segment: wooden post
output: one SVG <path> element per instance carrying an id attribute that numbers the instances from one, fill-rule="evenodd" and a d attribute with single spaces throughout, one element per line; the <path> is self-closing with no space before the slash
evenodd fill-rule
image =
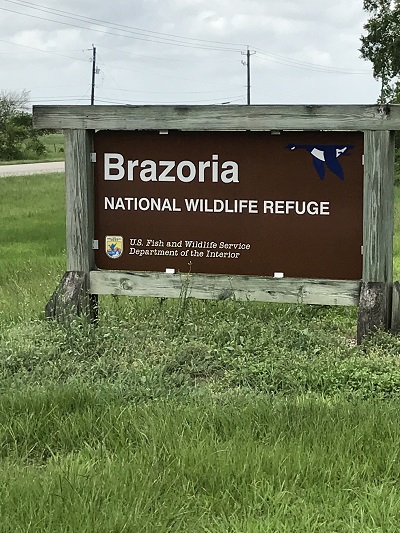
<path id="1" fill-rule="evenodd" d="M 392 307 L 391 328 L 391 332 L 395 334 L 400 334 L 400 282 L 396 281 L 393 285 L 392 302 Z"/>
<path id="2" fill-rule="evenodd" d="M 359 307 L 357 334 L 357 343 L 361 345 L 362 339 L 370 333 L 379 329 L 385 330 L 389 329 L 391 294 L 391 286 L 383 282 L 363 282 L 361 288 Z"/>
<path id="3" fill-rule="evenodd" d="M 82 304 L 85 301 L 83 297 L 86 283 L 86 279 L 85 273 L 76 271 L 65 273 L 59 285 L 54 292 L 45 309 L 46 318 L 55 319 L 60 322 L 67 322 L 75 316 L 79 316 L 83 313 Z"/>
<path id="4" fill-rule="evenodd" d="M 69 309 L 69 313 L 64 313 L 60 310 L 49 316 L 60 317 L 71 313 L 71 309 L 75 309 L 77 313 L 86 315 L 93 320 L 97 318 L 97 295 L 89 295 L 89 272 L 94 268 L 93 237 L 94 228 L 93 191 L 93 172 L 90 157 L 92 150 L 92 131 L 82 130 L 65 130 L 65 151 L 66 159 L 65 163 L 66 181 L 66 226 L 67 270 L 70 275 L 64 278 L 52 297 L 58 301 L 50 301 L 46 309 L 50 310 L 64 305 Z M 76 299 L 78 294 L 81 301 L 77 304 Z M 73 294 L 74 303 L 69 302 Z M 74 289 L 71 285 L 80 285 Z M 77 275 L 71 275 L 74 271 Z"/>
<path id="5" fill-rule="evenodd" d="M 386 284 L 390 291 L 393 279 L 394 185 L 394 132 L 388 131 L 366 131 L 365 136 L 365 147 L 363 235 L 363 280 L 359 308 L 358 330 L 357 341 L 361 342 L 363 336 L 378 328 L 389 329 L 391 313 L 391 297 L 381 297 L 389 291 L 382 288 L 381 283 Z M 377 309 L 372 312 L 371 301 L 380 302 Z M 369 282 L 380 282 L 374 285 Z"/>

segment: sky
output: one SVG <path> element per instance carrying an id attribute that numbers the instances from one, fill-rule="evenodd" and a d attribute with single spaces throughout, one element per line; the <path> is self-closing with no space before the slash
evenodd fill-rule
<path id="1" fill-rule="evenodd" d="M 0 0 L 0 92 L 29 91 L 32 105 L 90 105 L 91 93 L 93 45 L 96 49 L 95 104 L 193 104 L 247 104 L 247 49 L 250 53 L 250 103 L 255 104 L 374 104 L 378 98 L 380 87 L 372 75 L 372 64 L 360 58 L 360 38 L 368 15 L 362 10 L 362 0 L 78 0 L 42 0 L 38 3 L 22 0 Z"/>

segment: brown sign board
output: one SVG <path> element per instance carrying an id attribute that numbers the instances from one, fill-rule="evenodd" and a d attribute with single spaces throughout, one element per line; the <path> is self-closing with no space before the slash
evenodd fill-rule
<path id="1" fill-rule="evenodd" d="M 264 132 L 245 131 L 227 132 L 211 132 L 97 131 L 94 136 L 95 164 L 95 238 L 98 242 L 95 258 L 97 268 L 109 270 L 210 273 L 215 274 L 357 280 L 362 278 L 363 151 L 364 141 L 362 132 L 328 131 Z"/>

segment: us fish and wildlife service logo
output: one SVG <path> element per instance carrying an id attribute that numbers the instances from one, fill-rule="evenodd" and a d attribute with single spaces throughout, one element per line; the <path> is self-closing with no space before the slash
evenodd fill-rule
<path id="1" fill-rule="evenodd" d="M 120 258 L 123 252 L 123 237 L 121 236 L 106 236 L 106 253 L 109 258 L 114 259 Z"/>

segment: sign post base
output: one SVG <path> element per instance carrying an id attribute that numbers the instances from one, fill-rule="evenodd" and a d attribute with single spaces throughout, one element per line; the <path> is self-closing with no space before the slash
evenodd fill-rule
<path id="1" fill-rule="evenodd" d="M 83 271 L 69 271 L 64 274 L 60 283 L 47 304 L 45 310 L 45 316 L 49 319 L 54 319 L 61 323 L 68 323 L 75 317 L 80 316 L 87 317 L 90 322 L 96 322 L 98 318 L 98 299 L 97 295 L 90 295 L 88 292 L 88 277 Z"/>
<path id="2" fill-rule="evenodd" d="M 364 282 L 361 286 L 358 317 L 357 332 L 357 344 L 361 344 L 364 338 L 369 334 L 377 330 L 388 331 L 390 326 L 391 300 L 392 300 L 391 293 L 392 289 L 391 284 L 383 282 Z"/>

